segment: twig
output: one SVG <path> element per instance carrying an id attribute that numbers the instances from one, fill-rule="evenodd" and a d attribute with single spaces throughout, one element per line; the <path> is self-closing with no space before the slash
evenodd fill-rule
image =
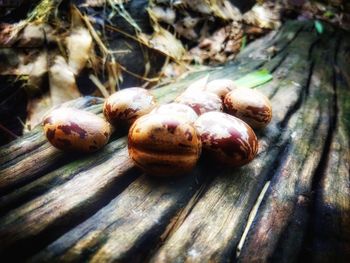
<path id="1" fill-rule="evenodd" d="M 105 98 L 109 97 L 109 94 L 105 86 L 101 83 L 97 77 L 91 74 L 90 73 L 89 78 L 97 87 L 101 92 L 102 94 Z"/>

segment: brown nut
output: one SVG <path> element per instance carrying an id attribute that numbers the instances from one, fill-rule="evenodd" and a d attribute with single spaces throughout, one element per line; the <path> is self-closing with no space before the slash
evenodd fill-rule
<path id="1" fill-rule="evenodd" d="M 92 113 L 81 110 L 70 108 L 59 108 L 49 113 L 43 120 L 43 126 L 45 134 L 49 142 L 56 148 L 67 151 L 92 152 L 101 148 L 108 142 L 111 132 L 111 125 L 103 119 Z"/>
<path id="2" fill-rule="evenodd" d="M 272 118 L 272 109 L 271 104 L 269 100 L 265 95 L 260 92 L 256 90 L 244 88 L 237 88 L 226 95 L 224 102 L 226 112 L 237 117 L 241 119 L 247 123 L 253 128 L 262 128 L 268 125 Z"/>
<path id="3" fill-rule="evenodd" d="M 128 88 L 117 92 L 111 95 L 104 103 L 103 112 L 107 120 L 116 127 L 122 127 L 126 128 L 130 127 L 133 122 L 138 118 L 150 112 L 156 105 L 155 99 L 146 89 L 134 87 L 135 88 Z"/>
<path id="4" fill-rule="evenodd" d="M 201 142 L 194 126 L 184 119 L 175 114 L 163 115 L 165 114 L 148 114 L 136 120 L 129 130 L 128 143 L 129 154 L 136 164 L 148 174 L 162 176 L 172 176 L 182 174 L 191 171 L 196 164 L 201 152 Z"/>
<path id="5" fill-rule="evenodd" d="M 257 138 L 253 130 L 243 121 L 233 116 L 219 112 L 209 112 L 200 116 L 195 123 L 195 126 L 201 138 L 203 149 L 207 151 L 212 157 L 220 162 L 233 166 L 241 166 L 251 161 L 256 155 L 258 148 L 258 143 Z"/>
<path id="6" fill-rule="evenodd" d="M 206 86 L 205 91 L 211 92 L 219 96 L 222 100 L 223 101 L 227 93 L 237 88 L 235 84 L 232 80 L 228 79 L 217 79 L 210 81 Z"/>
<path id="7" fill-rule="evenodd" d="M 168 103 L 170 104 L 165 104 L 158 107 L 153 110 L 152 110 L 151 114 L 175 114 L 187 120 L 188 122 L 193 123 L 198 117 L 198 116 L 194 110 L 190 107 L 184 104 L 176 103 Z"/>
<path id="8" fill-rule="evenodd" d="M 223 105 L 221 99 L 216 95 L 212 93 L 204 91 L 202 92 L 192 92 L 188 91 L 183 93 L 178 97 L 174 101 L 180 103 L 190 106 L 198 115 L 200 115 L 206 112 L 213 111 L 222 111 L 223 109 Z"/>

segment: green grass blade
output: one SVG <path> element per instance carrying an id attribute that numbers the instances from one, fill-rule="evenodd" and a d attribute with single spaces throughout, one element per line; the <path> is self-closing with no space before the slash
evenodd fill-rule
<path id="1" fill-rule="evenodd" d="M 322 23 L 320 21 L 316 20 L 315 19 L 314 25 L 316 30 L 318 34 L 322 34 L 324 31 L 324 27 Z"/>
<path id="2" fill-rule="evenodd" d="M 269 72 L 268 70 L 264 69 L 256 71 L 255 71 L 248 74 L 234 81 L 235 83 L 238 87 L 251 88 L 258 86 L 270 81 L 273 77 Z"/>
<path id="3" fill-rule="evenodd" d="M 246 47 L 247 43 L 247 36 L 245 35 L 243 35 L 242 40 L 242 42 L 240 50 L 241 51 Z"/>

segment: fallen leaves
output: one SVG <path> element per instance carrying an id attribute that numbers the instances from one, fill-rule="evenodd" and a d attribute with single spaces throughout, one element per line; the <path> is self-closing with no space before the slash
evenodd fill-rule
<path id="1" fill-rule="evenodd" d="M 195 61 L 200 64 L 221 64 L 233 59 L 235 55 L 239 52 L 242 42 L 243 32 L 241 24 L 237 22 L 233 22 L 228 25 L 218 29 L 212 35 L 201 40 L 198 45 L 190 50 L 191 58 Z"/>
<path id="2" fill-rule="evenodd" d="M 77 75 L 85 67 L 88 60 L 89 59 L 93 44 L 91 35 L 87 29 L 83 27 L 79 27 L 72 30 L 69 36 L 65 40 L 68 53 L 68 65 L 74 74 Z"/>

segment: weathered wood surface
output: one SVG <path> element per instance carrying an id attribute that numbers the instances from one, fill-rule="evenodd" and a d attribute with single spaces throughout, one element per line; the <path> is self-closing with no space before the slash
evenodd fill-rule
<path id="1" fill-rule="evenodd" d="M 327 27 L 325 34 L 317 35 L 311 23 L 289 22 L 277 32 L 250 44 L 239 56 L 237 61 L 224 67 L 210 70 L 210 78 L 225 77 L 235 79 L 256 69 L 266 68 L 273 72 L 274 80 L 258 88 L 272 100 L 274 118 L 270 126 L 258 134 L 260 144 L 258 157 L 251 163 L 239 169 L 225 169 L 203 160 L 190 175 L 177 179 L 160 179 L 141 174 L 128 158 L 125 137 L 116 135 L 103 150 L 88 156 L 67 155 L 53 149 L 45 140 L 39 128 L 0 149 L 0 252 L 2 259 L 38 261 L 149 262 L 296 262 L 302 260 L 321 262 L 348 262 L 350 258 L 350 194 L 349 190 L 350 78 L 350 36 Z M 171 101 L 193 81 L 209 72 L 205 71 L 192 74 L 176 83 L 157 88 L 152 91 L 162 104 Z M 70 104 L 101 114 L 102 99 L 84 98 Z M 255 215 L 252 210 L 262 190 L 266 184 L 269 184 Z M 241 248 L 239 245 L 249 217 L 254 219 Z"/>

